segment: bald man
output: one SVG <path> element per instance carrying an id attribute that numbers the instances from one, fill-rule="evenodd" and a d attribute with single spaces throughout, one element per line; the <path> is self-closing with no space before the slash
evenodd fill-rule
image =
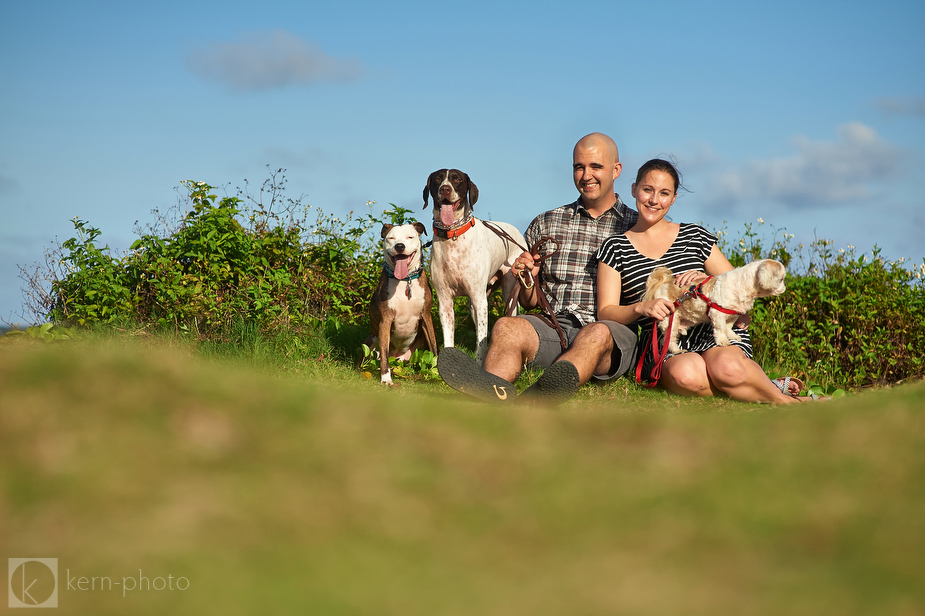
<path id="1" fill-rule="evenodd" d="M 580 139 L 573 149 L 573 179 L 580 196 L 575 202 L 543 213 L 531 222 L 525 235 L 529 248 L 543 237 L 551 237 L 559 243 L 559 252 L 539 262 L 539 256 L 524 252 L 514 262 L 514 271 L 531 272 L 537 282 L 531 289 L 522 288 L 519 299 L 524 308 L 533 309 L 539 304 L 537 293 L 544 293 L 566 337 L 568 348 L 563 351 L 557 329 L 536 314 L 499 318 L 492 331 L 490 345 L 483 368 L 462 351 L 452 348 L 443 349 L 438 358 L 438 371 L 445 382 L 456 390 L 486 401 L 511 402 L 518 398 L 514 383 L 524 366 L 545 369 L 540 378 L 519 396 L 520 400 L 542 398 L 557 404 L 574 395 L 580 385 L 592 379 L 604 381 L 623 375 L 630 368 L 637 335 L 624 325 L 611 321 L 597 321 L 595 304 L 597 267 L 596 252 L 605 238 L 617 233 L 623 233 L 636 223 L 637 212 L 627 207 L 612 188 L 622 169 L 618 149 L 612 138 L 600 133 L 593 133 Z"/>

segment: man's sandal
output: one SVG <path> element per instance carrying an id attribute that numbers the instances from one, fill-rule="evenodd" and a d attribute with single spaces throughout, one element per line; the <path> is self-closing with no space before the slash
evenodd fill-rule
<path id="1" fill-rule="evenodd" d="M 577 369 L 572 363 L 561 359 L 548 367 L 532 386 L 526 389 L 519 397 L 519 402 L 533 403 L 538 402 L 554 405 L 558 405 L 568 400 L 577 393 L 580 381 Z"/>
<path id="2" fill-rule="evenodd" d="M 455 390 L 483 401 L 498 403 L 510 403 L 515 401 L 517 397 L 517 390 L 513 384 L 482 369 L 478 362 L 463 351 L 454 347 L 442 348 L 437 357 L 437 368 L 439 374 L 446 384 Z"/>

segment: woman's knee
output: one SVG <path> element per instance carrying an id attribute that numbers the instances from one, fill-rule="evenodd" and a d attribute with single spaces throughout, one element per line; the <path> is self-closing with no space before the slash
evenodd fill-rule
<path id="1" fill-rule="evenodd" d="M 667 388 L 672 392 L 686 395 L 703 396 L 712 396 L 712 389 L 703 362 L 692 360 L 687 357 L 681 356 L 668 361 L 663 367 L 662 377 Z"/>
<path id="2" fill-rule="evenodd" d="M 739 353 L 727 353 L 715 354 L 706 361 L 707 372 L 711 381 L 720 389 L 736 387 L 744 383 L 749 375 L 746 362 L 750 361 L 737 347 L 726 347 L 735 349 Z"/>

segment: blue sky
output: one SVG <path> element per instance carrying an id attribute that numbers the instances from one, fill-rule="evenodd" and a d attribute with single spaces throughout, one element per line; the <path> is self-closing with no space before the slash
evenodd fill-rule
<path id="1" fill-rule="evenodd" d="M 921 190 L 925 126 L 925 4 L 916 1 L 848 2 L 559 2 L 379 3 L 345 0 L 335 3 L 283 2 L 77 2 L 0 0 L 0 320 L 20 321 L 22 297 L 17 265 L 31 266 L 54 241 L 70 238 L 75 215 L 102 229 L 101 240 L 119 252 L 133 242 L 135 222 L 152 222 L 151 209 L 173 207 L 181 179 L 196 179 L 233 189 L 267 178 L 267 168 L 287 168 L 288 194 L 331 213 L 368 212 L 367 201 L 411 207 L 426 221 L 421 194 L 428 172 L 447 166 L 466 170 L 481 189 L 475 214 L 525 227 L 536 213 L 574 200 L 570 149 L 583 134 L 601 130 L 616 139 L 625 168 L 615 187 L 628 201 L 636 168 L 652 156 L 674 156 L 690 189 L 674 205 L 671 218 L 741 232 L 746 221 L 795 234 L 796 243 L 821 238 L 866 252 L 876 243 L 890 259 L 925 257 L 925 199 Z"/>

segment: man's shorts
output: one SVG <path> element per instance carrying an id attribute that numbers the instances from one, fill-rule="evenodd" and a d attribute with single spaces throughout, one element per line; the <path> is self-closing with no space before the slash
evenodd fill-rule
<path id="1" fill-rule="evenodd" d="M 637 338 L 636 333 L 625 325 L 613 321 L 603 320 L 599 322 L 607 325 L 611 332 L 615 347 L 609 373 L 605 375 L 594 375 L 593 378 L 600 381 L 606 381 L 620 376 L 629 371 L 633 363 Z M 535 313 L 519 316 L 528 320 L 539 336 L 539 346 L 536 357 L 526 365 L 530 368 L 547 368 L 563 353 L 558 332 Z M 559 315 L 557 320 L 565 335 L 567 343 L 570 347 L 582 327 L 574 317 Z"/>

